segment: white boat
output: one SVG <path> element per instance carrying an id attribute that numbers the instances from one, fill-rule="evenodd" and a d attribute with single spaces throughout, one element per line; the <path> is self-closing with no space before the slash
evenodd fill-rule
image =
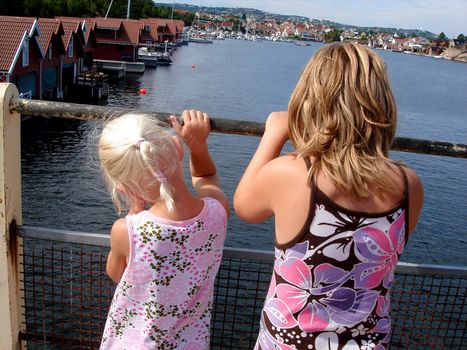
<path id="1" fill-rule="evenodd" d="M 194 36 L 189 38 L 189 42 L 199 43 L 212 44 L 213 42 L 213 41 L 207 38 L 198 36 Z"/>
<path id="2" fill-rule="evenodd" d="M 138 49 L 138 60 L 142 62 L 144 62 L 146 67 L 157 67 L 158 63 L 158 57 L 156 53 L 154 52 L 150 52 L 146 47 L 142 47 Z"/>

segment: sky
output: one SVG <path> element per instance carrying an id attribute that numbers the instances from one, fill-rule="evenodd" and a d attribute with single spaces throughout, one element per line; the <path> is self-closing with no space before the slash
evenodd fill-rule
<path id="1" fill-rule="evenodd" d="M 299 15 L 317 19 L 323 19 L 345 24 L 361 26 L 375 26 L 410 29 L 423 29 L 437 34 L 444 32 L 446 36 L 455 38 L 460 34 L 467 35 L 467 0 L 320 0 L 236 0 L 179 0 L 175 3 L 182 3 L 205 6 L 245 7 L 258 9 L 268 12 L 289 15 Z"/>

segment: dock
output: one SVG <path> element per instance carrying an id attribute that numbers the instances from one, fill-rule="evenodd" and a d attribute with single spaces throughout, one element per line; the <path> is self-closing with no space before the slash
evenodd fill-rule
<path id="1" fill-rule="evenodd" d="M 121 78 L 127 73 L 135 73 L 142 74 L 145 70 L 145 66 L 144 62 L 132 62 L 120 61 L 108 60 L 94 59 L 94 69 L 107 73 L 110 77 Z"/>
<path id="2" fill-rule="evenodd" d="M 75 96 L 79 96 L 85 100 L 98 101 L 104 99 L 108 97 L 109 88 L 108 81 L 108 75 L 102 72 L 90 71 L 92 72 L 81 73 L 78 77 L 76 84 L 74 84 L 73 88 Z"/>

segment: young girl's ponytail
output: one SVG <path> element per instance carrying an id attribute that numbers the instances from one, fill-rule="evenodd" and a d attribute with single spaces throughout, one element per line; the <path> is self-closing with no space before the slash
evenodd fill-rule
<path id="1" fill-rule="evenodd" d="M 157 162 L 154 161 L 157 157 L 157 152 L 153 146 L 150 142 L 143 138 L 137 142 L 139 147 L 142 157 L 146 164 L 149 169 L 152 169 L 152 174 L 156 180 L 160 183 L 159 193 L 160 197 L 164 202 L 168 210 L 171 212 L 174 210 L 173 189 L 167 181 L 167 176 L 166 172 L 172 171 L 171 167 L 167 165 L 162 169 L 159 169 Z M 154 166 L 156 163 L 156 167 Z"/>
<path id="2" fill-rule="evenodd" d="M 172 193 L 172 187 L 166 182 L 161 182 L 160 189 L 160 198 L 165 202 L 167 209 L 171 212 L 173 212 L 174 208 L 174 201 Z"/>

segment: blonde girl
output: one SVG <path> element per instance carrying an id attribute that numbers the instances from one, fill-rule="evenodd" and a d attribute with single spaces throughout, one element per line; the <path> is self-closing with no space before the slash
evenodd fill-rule
<path id="1" fill-rule="evenodd" d="M 210 130 L 210 124 L 208 114 L 191 110 L 183 113 L 183 126 L 172 116 L 172 124 L 178 135 L 174 135 L 156 120 L 144 114 L 128 114 L 108 122 L 103 129 L 99 142 L 99 156 L 104 176 L 113 201 L 119 212 L 129 209 L 129 214 L 115 222 L 110 233 L 111 249 L 107 262 L 107 274 L 118 284 L 110 308 L 100 349 L 209 349 L 209 332 L 213 295 L 214 280 L 220 264 L 229 210 L 228 201 L 220 187 L 215 165 L 208 151 L 207 140 Z M 194 193 L 185 184 L 182 163 L 185 154 L 180 140 L 185 141 L 190 152 L 190 167 Z"/>
<path id="2" fill-rule="evenodd" d="M 388 349 L 391 331 L 390 306 L 390 293 L 394 269 L 408 239 L 418 220 L 423 202 L 423 189 L 419 178 L 412 170 L 389 159 L 388 154 L 396 132 L 396 108 L 384 64 L 381 58 L 369 49 L 354 43 L 340 43 L 322 47 L 308 62 L 290 99 L 288 111 L 272 113 L 267 119 L 265 132 L 258 147 L 239 184 L 234 197 L 234 207 L 238 216 L 249 222 L 261 222 L 273 216 L 275 220 L 275 261 L 272 279 L 263 309 L 258 340 L 255 349 L 294 349 L 379 350 Z M 280 156 L 280 152 L 288 139 L 296 150 L 291 154 Z"/>

